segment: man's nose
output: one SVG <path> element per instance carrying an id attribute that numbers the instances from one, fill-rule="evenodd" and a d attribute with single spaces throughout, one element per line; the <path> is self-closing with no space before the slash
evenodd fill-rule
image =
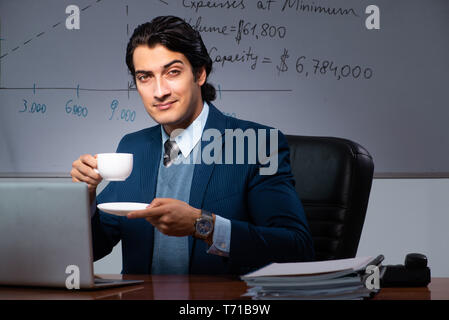
<path id="1" fill-rule="evenodd" d="M 166 96 L 170 95 L 170 88 L 166 80 L 162 78 L 158 78 L 160 79 L 156 79 L 156 81 L 154 91 L 154 97 L 159 100 L 163 100 Z"/>

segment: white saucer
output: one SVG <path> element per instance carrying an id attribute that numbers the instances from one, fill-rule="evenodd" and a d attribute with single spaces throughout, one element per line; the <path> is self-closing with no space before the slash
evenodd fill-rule
<path id="1" fill-rule="evenodd" d="M 97 205 L 98 209 L 107 213 L 108 213 L 120 216 L 126 216 L 129 212 L 141 210 L 145 209 L 149 204 L 144 203 L 128 202 L 112 202 L 108 203 L 102 203 Z"/>

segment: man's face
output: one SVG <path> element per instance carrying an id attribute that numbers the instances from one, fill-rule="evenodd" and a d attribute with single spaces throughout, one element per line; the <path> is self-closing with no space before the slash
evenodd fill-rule
<path id="1" fill-rule="evenodd" d="M 152 48 L 143 45 L 136 48 L 133 54 L 133 59 L 136 77 L 136 85 L 145 107 L 150 116 L 157 122 L 163 125 L 169 135 L 173 129 L 188 127 L 200 113 L 202 109 L 203 103 L 201 96 L 201 85 L 203 85 L 206 79 L 206 73 L 203 67 L 195 79 L 190 62 L 182 53 L 171 51 L 159 44 Z"/>

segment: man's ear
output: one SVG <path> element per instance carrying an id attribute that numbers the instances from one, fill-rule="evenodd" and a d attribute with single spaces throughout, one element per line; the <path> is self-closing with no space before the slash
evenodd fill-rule
<path id="1" fill-rule="evenodd" d="M 196 81 L 201 87 L 206 81 L 207 75 L 206 73 L 205 66 L 203 66 L 197 71 L 196 76 Z"/>

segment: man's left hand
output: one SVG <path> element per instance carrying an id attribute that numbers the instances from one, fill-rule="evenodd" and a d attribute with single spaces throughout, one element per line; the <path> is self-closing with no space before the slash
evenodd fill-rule
<path id="1" fill-rule="evenodd" d="M 193 235 L 195 231 L 195 226 L 194 226 L 196 219 L 201 216 L 201 210 L 197 209 L 182 201 L 170 198 L 155 198 L 146 209 L 128 213 L 127 218 L 131 219 L 140 218 L 144 218 L 162 233 L 171 236 L 186 236 Z"/>

